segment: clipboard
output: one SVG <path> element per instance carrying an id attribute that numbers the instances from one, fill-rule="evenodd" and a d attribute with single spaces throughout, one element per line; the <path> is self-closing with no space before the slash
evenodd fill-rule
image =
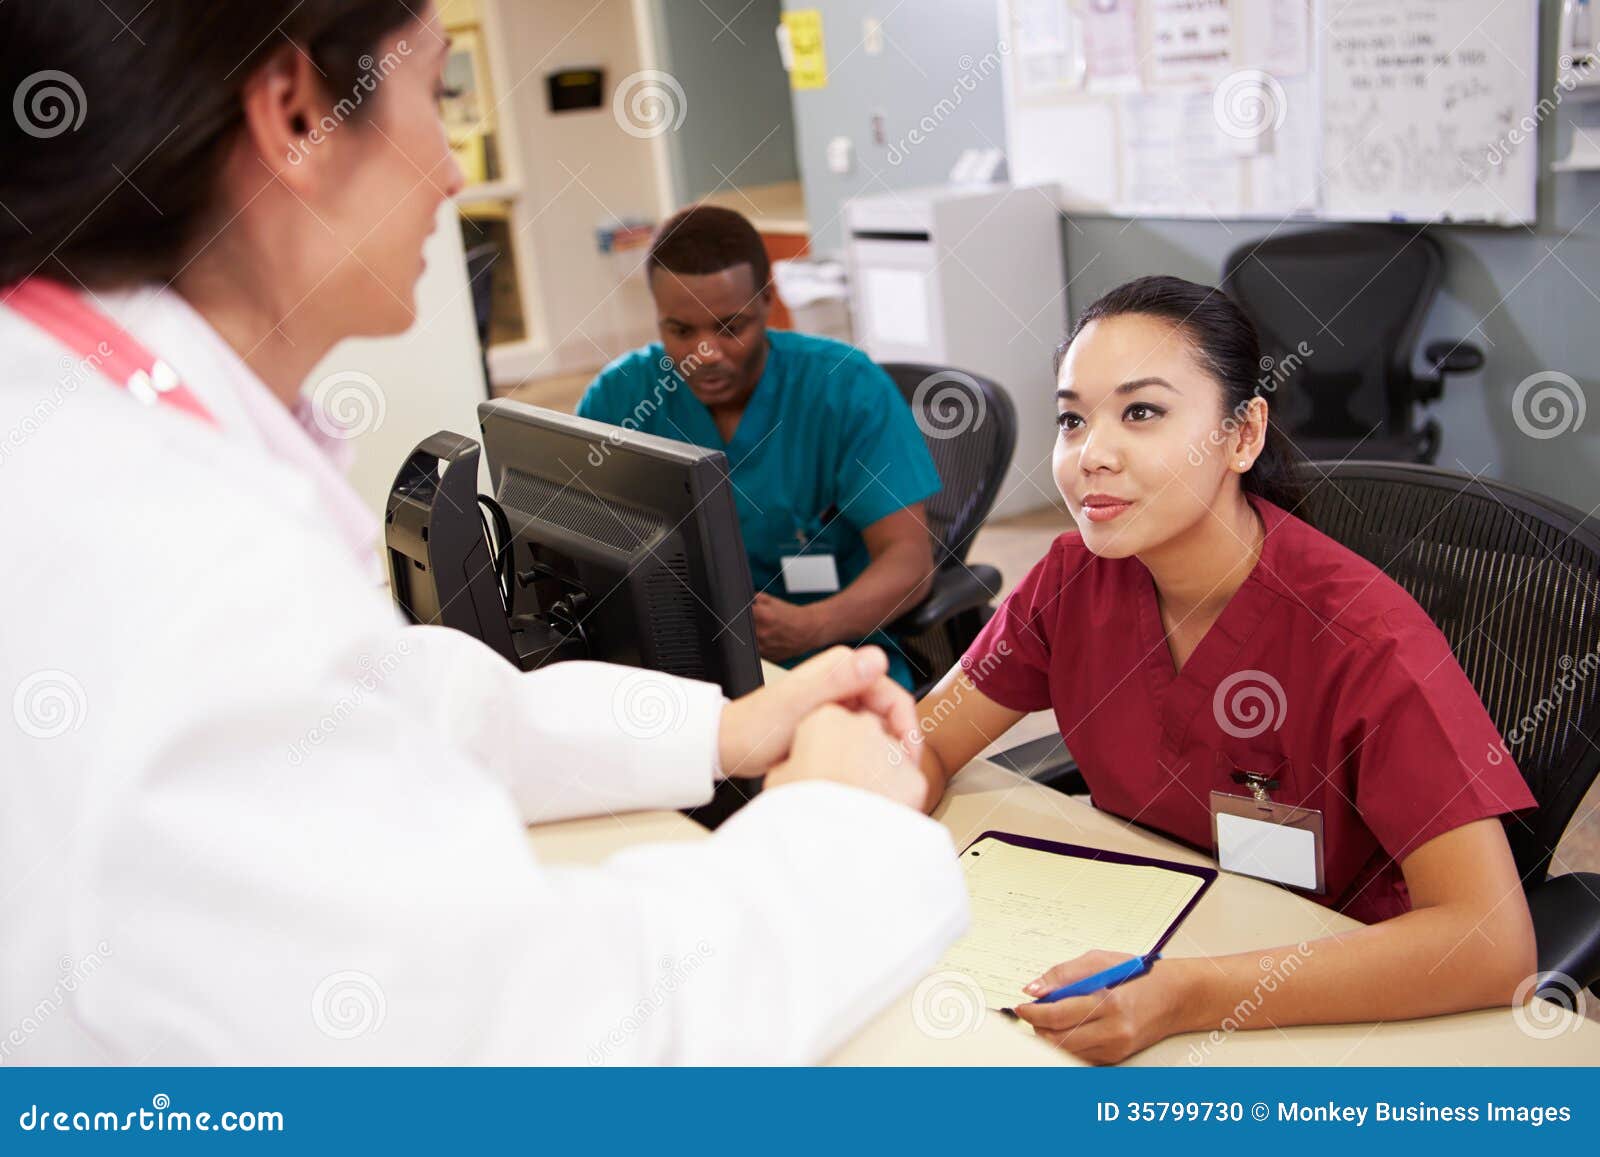
<path id="1" fill-rule="evenodd" d="M 972 900 L 973 922 L 968 934 L 947 953 L 941 966 L 963 973 L 983 989 L 990 1008 L 1012 1007 L 1021 995 L 1021 985 L 1049 967 L 1095 947 L 1141 955 L 1160 951 L 1219 875 L 1216 869 L 990 830 L 979 835 L 959 853 Z M 989 844 L 1009 851 L 980 868 L 974 863 Z M 1016 857 L 1012 851 L 1064 858 L 1061 865 Z"/>

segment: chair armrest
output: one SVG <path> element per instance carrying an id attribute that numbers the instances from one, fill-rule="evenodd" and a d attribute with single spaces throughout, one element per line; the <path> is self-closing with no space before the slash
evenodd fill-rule
<path id="1" fill-rule="evenodd" d="M 1033 780 L 1041 785 L 1072 795 L 1088 794 L 1087 785 L 1060 735 L 1053 734 L 1000 751 L 990 757 L 990 761 Z"/>
<path id="2" fill-rule="evenodd" d="M 1484 354 L 1478 346 L 1464 341 L 1446 339 L 1430 342 L 1424 351 L 1424 358 L 1435 375 L 1470 373 L 1481 369 L 1485 361 Z"/>
<path id="3" fill-rule="evenodd" d="M 1526 891 L 1536 937 L 1538 967 L 1541 973 L 1559 973 L 1586 988 L 1600 982 L 1600 874 L 1581 872 L 1550 877 Z M 1566 995 L 1569 1001 L 1575 994 L 1569 991 Z"/>
<path id="4" fill-rule="evenodd" d="M 954 563 L 936 571 L 928 594 L 919 605 L 887 627 L 891 634 L 914 637 L 936 627 L 958 614 L 986 606 L 997 596 L 1002 584 L 1001 574 L 995 567 L 981 564 L 970 566 Z"/>
<path id="5" fill-rule="evenodd" d="M 1464 341 L 1443 339 L 1428 343 L 1424 350 L 1424 359 L 1428 366 L 1427 372 L 1412 378 L 1411 388 L 1415 402 L 1424 403 L 1439 399 L 1443 395 L 1445 375 L 1475 372 L 1484 365 L 1484 355 L 1479 347 Z"/>

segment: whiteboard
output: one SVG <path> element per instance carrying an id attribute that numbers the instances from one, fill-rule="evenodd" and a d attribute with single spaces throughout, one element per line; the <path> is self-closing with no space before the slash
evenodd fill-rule
<path id="1" fill-rule="evenodd" d="M 1009 164 L 1014 183 L 1057 186 L 1063 210 L 1132 216 L 1530 223 L 1536 218 L 1537 133 L 1529 131 L 1538 101 L 1538 0 L 1001 0 L 1003 64 Z"/>

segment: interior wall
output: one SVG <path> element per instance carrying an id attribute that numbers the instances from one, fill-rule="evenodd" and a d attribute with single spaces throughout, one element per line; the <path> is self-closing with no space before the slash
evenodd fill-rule
<path id="1" fill-rule="evenodd" d="M 842 206 L 851 197 L 943 183 L 963 149 L 1005 148 L 1000 66 L 1001 53 L 997 0 L 917 0 L 916 4 L 864 3 L 860 0 L 783 0 L 783 9 L 815 9 L 821 12 L 829 81 L 824 88 L 793 92 L 796 142 L 814 254 L 838 253 L 843 248 Z M 848 173 L 833 173 L 828 166 L 828 145 L 840 136 L 851 141 L 852 167 Z M 881 20 L 883 47 L 874 55 L 863 22 Z M 873 117 L 881 117 L 882 143 L 874 137 Z"/>
<path id="2" fill-rule="evenodd" d="M 685 205 L 715 191 L 797 180 L 794 120 L 787 80 L 778 52 L 775 32 L 781 17 L 781 0 L 703 0 L 703 4 L 654 0 L 651 6 L 659 68 L 671 74 L 684 92 L 685 115 L 682 126 L 668 135 L 676 203 Z"/>
<path id="3" fill-rule="evenodd" d="M 521 367 L 525 374 L 552 373 L 575 366 L 596 365 L 650 337 L 652 314 L 642 280 L 625 281 L 620 274 L 632 265 L 598 251 L 596 227 L 617 219 L 656 220 L 659 190 L 647 125 L 615 115 L 612 98 L 615 91 L 643 70 L 631 0 L 484 0 L 494 11 L 498 50 L 510 74 L 495 77 L 498 96 L 507 111 L 505 150 L 516 155 L 513 164 L 523 192 L 516 217 L 518 243 L 529 248 L 525 267 L 532 270 L 543 315 L 538 356 Z M 546 75 L 561 68 L 603 68 L 606 99 L 601 108 L 555 114 L 548 110 Z"/>
<path id="4" fill-rule="evenodd" d="M 440 209 L 437 227 L 425 246 L 426 268 L 416 289 L 417 320 L 407 332 L 396 337 L 348 340 L 337 345 L 307 377 L 307 391 L 328 380 L 326 392 L 340 426 L 362 431 L 350 440 L 356 454 L 349 478 L 359 493 L 376 512 L 382 512 L 397 471 L 417 442 L 442 429 L 473 436 L 477 428 L 476 405 L 487 396 L 475 331 L 459 224 L 454 206 L 446 202 Z"/>

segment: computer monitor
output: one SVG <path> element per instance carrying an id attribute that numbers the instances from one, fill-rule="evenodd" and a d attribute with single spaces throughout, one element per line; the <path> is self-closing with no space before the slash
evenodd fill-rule
<path id="1" fill-rule="evenodd" d="M 752 614 L 753 588 L 723 453 L 509 400 L 481 403 L 478 412 L 493 494 L 505 520 L 500 528 L 512 626 L 524 667 L 577 656 L 642 667 L 719 684 L 729 698 L 745 694 L 763 684 Z"/>

